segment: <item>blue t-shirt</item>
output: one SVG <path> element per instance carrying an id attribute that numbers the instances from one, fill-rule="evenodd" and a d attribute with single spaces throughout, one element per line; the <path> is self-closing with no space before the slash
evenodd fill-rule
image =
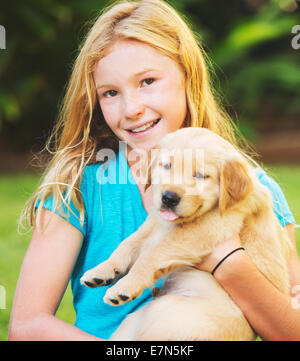
<path id="1" fill-rule="evenodd" d="M 79 213 L 72 203 L 71 208 L 77 217 L 70 212 L 70 217 L 66 218 L 70 223 L 81 231 L 84 237 L 83 244 L 71 277 L 71 282 L 76 319 L 75 326 L 88 333 L 107 340 L 121 323 L 126 315 L 133 312 L 152 299 L 151 291 L 147 288 L 137 299 L 117 307 L 103 303 L 103 296 L 109 286 L 91 289 L 80 284 L 80 279 L 85 272 L 107 259 L 123 240 L 136 231 L 146 218 L 147 214 L 143 206 L 141 196 L 126 160 L 124 142 L 123 145 L 115 158 L 110 158 L 109 162 L 89 165 L 85 168 L 81 184 L 81 189 L 85 212 L 84 224 L 80 226 Z M 274 210 L 282 226 L 295 222 L 287 203 L 278 184 L 261 169 L 257 169 L 257 175 L 261 183 L 268 187 L 272 194 L 274 202 Z M 48 198 L 43 207 L 53 211 L 53 198 Z M 164 279 L 163 277 L 154 286 L 161 287 Z M 66 212 L 66 206 L 62 208 Z"/>

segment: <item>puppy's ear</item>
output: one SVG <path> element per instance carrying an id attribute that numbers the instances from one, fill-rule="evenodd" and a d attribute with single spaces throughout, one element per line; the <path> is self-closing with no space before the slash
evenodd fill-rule
<path id="1" fill-rule="evenodd" d="M 149 188 L 151 184 L 152 168 L 155 164 L 157 160 L 160 147 L 159 145 L 155 145 L 147 154 L 146 163 L 146 178 L 145 176 L 146 182 L 144 187 L 144 191 L 145 191 Z"/>
<path id="2" fill-rule="evenodd" d="M 220 214 L 223 215 L 225 211 L 233 207 L 233 206 L 246 199 L 248 195 L 252 192 L 254 186 L 251 177 L 250 177 L 247 165 L 243 162 L 239 160 L 227 160 L 222 164 L 220 180 L 220 193 L 219 206 Z"/>

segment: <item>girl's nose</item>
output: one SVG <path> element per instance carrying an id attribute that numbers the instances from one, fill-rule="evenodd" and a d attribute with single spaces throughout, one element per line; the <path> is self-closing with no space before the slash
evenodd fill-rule
<path id="1" fill-rule="evenodd" d="M 134 119 L 139 118 L 144 114 L 145 108 L 144 104 L 143 103 L 137 94 L 136 95 L 130 94 L 125 98 L 124 103 L 124 107 L 125 117 L 129 119 Z"/>

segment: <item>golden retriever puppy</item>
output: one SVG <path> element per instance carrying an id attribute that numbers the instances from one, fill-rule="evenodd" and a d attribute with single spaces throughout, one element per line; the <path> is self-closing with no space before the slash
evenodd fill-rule
<path id="1" fill-rule="evenodd" d="M 287 259 L 291 244 L 287 235 L 280 225 L 272 209 L 272 200 L 268 189 L 259 182 L 251 165 L 231 144 L 209 130 L 201 128 L 183 128 L 166 136 L 152 151 L 148 175 L 152 185 L 153 199 L 153 207 L 146 220 L 137 231 L 122 242 L 107 261 L 86 272 L 81 279 L 82 284 L 98 286 L 105 285 L 106 280 L 116 279 L 122 274 L 127 274 L 105 292 L 104 302 L 113 305 L 120 305 L 139 296 L 145 288 L 152 286 L 161 277 L 169 274 L 162 289 L 154 299 L 143 307 L 128 316 L 112 336 L 110 340 L 253 340 L 255 334 L 240 310 L 210 273 L 200 271 L 192 267 L 194 263 L 198 263 L 213 250 L 218 243 L 225 241 L 236 234 L 240 235 L 241 243 L 260 271 L 283 293 L 289 294 L 289 277 L 287 267 Z"/>

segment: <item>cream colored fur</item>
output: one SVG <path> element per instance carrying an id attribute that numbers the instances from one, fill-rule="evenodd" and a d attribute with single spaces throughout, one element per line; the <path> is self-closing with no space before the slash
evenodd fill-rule
<path id="1" fill-rule="evenodd" d="M 112 305 L 121 304 L 139 296 L 145 288 L 150 287 L 161 277 L 169 274 L 162 289 L 154 299 L 143 307 L 128 316 L 113 335 L 110 340 L 253 340 L 255 334 L 239 309 L 211 274 L 193 268 L 193 264 L 198 263 L 219 243 L 228 239 L 236 234 L 240 235 L 242 245 L 262 273 L 283 293 L 289 294 L 289 279 L 287 267 L 287 260 L 290 248 L 290 240 L 280 225 L 272 209 L 272 202 L 269 190 L 258 181 L 253 168 L 235 148 L 222 138 L 208 130 L 201 128 L 184 128 L 167 135 L 154 150 L 156 154 L 151 159 L 149 170 L 149 181 L 152 180 L 153 196 L 153 207 L 146 220 L 138 230 L 122 242 L 109 259 L 91 270 L 87 271 L 81 279 L 82 283 L 92 287 L 104 285 L 116 280 L 122 274 L 128 274 L 107 290 L 104 301 Z M 161 215 L 162 195 L 165 191 L 176 193 L 180 197 L 180 201 L 173 211 L 181 217 L 173 221 L 164 219 Z M 180 183 L 173 181 L 187 170 L 190 170 Z M 182 156 L 187 149 L 193 151 L 196 155 L 186 157 Z M 167 156 L 165 150 L 176 150 L 173 156 Z M 200 169 L 205 178 L 196 176 Z M 172 165 L 169 170 L 164 167 L 168 162 Z M 182 166 L 174 167 L 177 160 Z"/>

